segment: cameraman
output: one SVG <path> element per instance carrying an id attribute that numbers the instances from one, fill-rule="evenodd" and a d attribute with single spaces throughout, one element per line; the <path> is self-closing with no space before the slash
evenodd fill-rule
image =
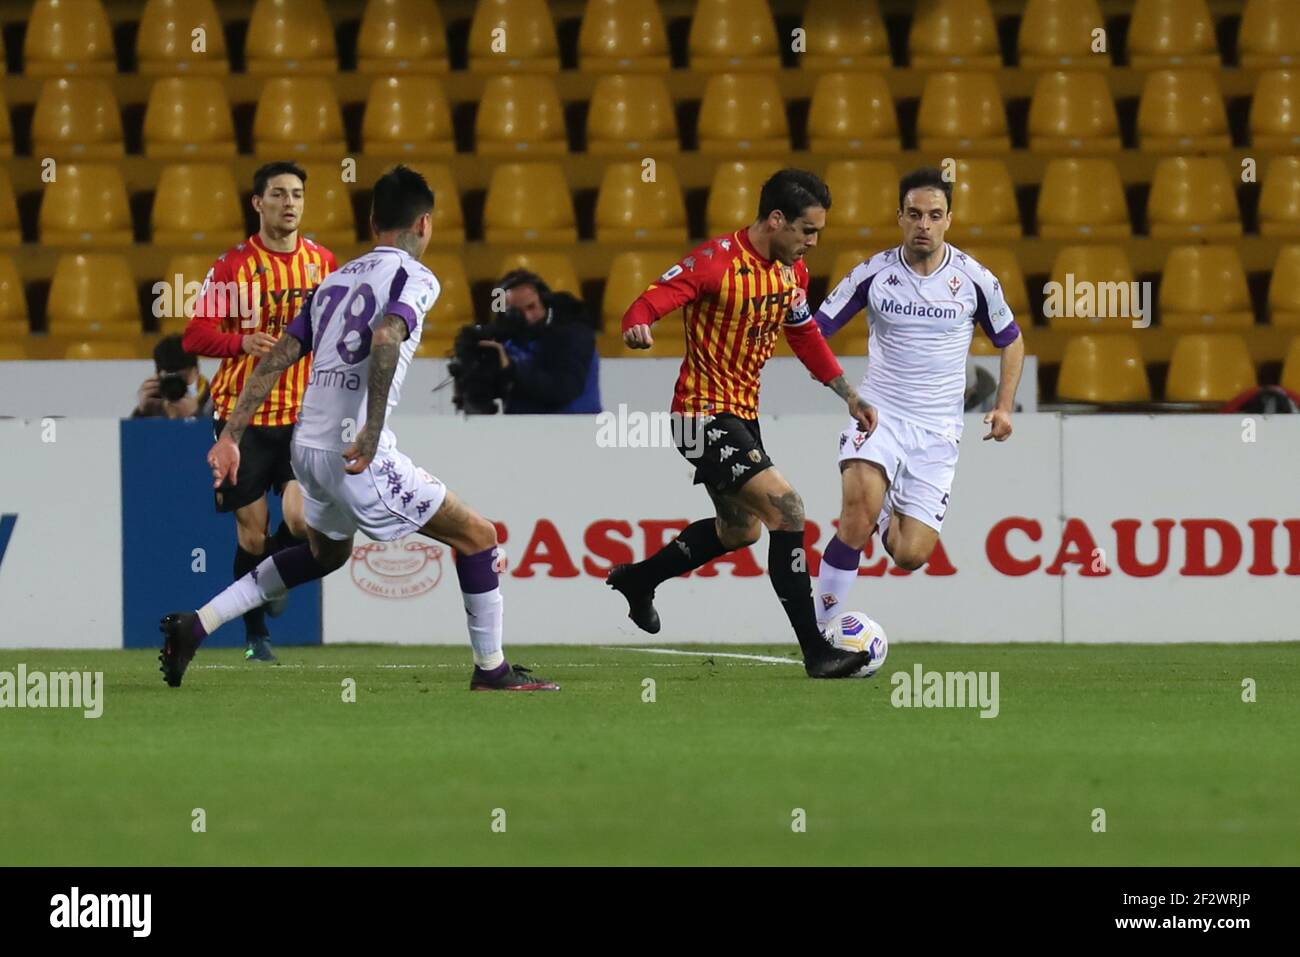
<path id="1" fill-rule="evenodd" d="M 495 399 L 503 399 L 506 414 L 571 413 L 600 413 L 599 360 L 595 348 L 595 335 L 580 300 L 569 294 L 552 292 L 539 276 L 521 269 L 507 273 L 496 286 L 504 294 L 505 314 L 489 326 L 466 326 L 457 337 L 452 372 L 457 384 L 457 406 L 468 413 L 495 412 Z"/>
<path id="2" fill-rule="evenodd" d="M 154 350 L 156 373 L 142 383 L 138 391 L 138 401 L 131 418 L 159 417 L 188 419 L 211 416 L 212 404 L 208 381 L 199 373 L 197 357 L 183 350 L 181 335 L 171 335 L 159 340 Z"/>

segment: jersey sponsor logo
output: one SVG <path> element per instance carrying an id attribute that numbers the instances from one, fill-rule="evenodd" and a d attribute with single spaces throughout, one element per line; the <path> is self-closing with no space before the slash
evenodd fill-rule
<path id="1" fill-rule="evenodd" d="M 881 301 L 879 310 L 882 314 L 889 315 L 907 316 L 921 318 L 948 319 L 956 319 L 959 313 L 957 308 L 952 307 L 913 303 L 914 302 L 901 303 L 893 299 L 886 298 Z"/>
<path id="2" fill-rule="evenodd" d="M 670 281 L 684 271 L 680 264 L 675 264 L 664 273 L 661 275 L 660 280 L 664 282 Z"/>
<path id="3" fill-rule="evenodd" d="M 361 387 L 361 378 L 358 373 L 341 370 L 327 370 L 313 367 L 309 380 L 309 386 L 318 386 L 326 388 L 344 389 L 350 391 L 358 391 Z"/>
<path id="4" fill-rule="evenodd" d="M 393 542 L 364 544 L 353 548 L 350 568 L 351 578 L 355 586 L 367 594 L 384 599 L 403 599 L 416 597 L 435 589 L 442 577 L 443 546 L 413 538 L 405 538 Z"/>

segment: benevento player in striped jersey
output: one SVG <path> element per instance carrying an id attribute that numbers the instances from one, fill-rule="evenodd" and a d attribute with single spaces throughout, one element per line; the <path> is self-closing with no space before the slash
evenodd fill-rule
<path id="1" fill-rule="evenodd" d="M 191 354 L 222 358 L 211 384 L 215 436 L 220 434 L 254 368 L 300 310 L 309 293 L 337 267 L 333 252 L 300 235 L 307 175 L 297 164 L 282 161 L 265 164 L 254 173 L 252 203 L 260 218 L 259 231 L 218 258 L 205 279 L 183 338 L 183 348 Z M 290 442 L 310 373 L 310 358 L 306 356 L 281 373 L 240 440 L 243 463 L 238 483 L 229 483 L 215 490 L 216 511 L 235 513 L 237 537 L 233 576 L 236 581 L 256 567 L 266 554 L 295 544 L 306 536 L 301 495 L 290 463 Z M 262 606 L 244 615 L 246 661 L 275 661 Z M 269 535 L 267 494 L 270 489 L 281 495 L 284 519 L 274 535 Z"/>
<path id="2" fill-rule="evenodd" d="M 848 385 L 807 306 L 808 271 L 802 257 L 816 242 L 831 204 L 829 189 L 814 173 L 789 168 L 775 173 L 761 188 L 757 220 L 733 233 L 707 241 L 671 268 L 630 305 L 621 323 L 625 342 L 632 348 L 650 348 L 653 322 L 683 306 L 687 347 L 672 401 L 679 451 L 696 466 L 695 483 L 704 485 L 714 503 L 717 516 L 693 522 L 670 544 L 640 563 L 615 566 L 606 581 L 629 602 L 629 617 L 643 630 L 657 634 L 661 623 L 652 601 L 656 586 L 729 552 L 756 543 L 764 526 L 769 530 L 768 575 L 798 640 L 809 676 L 829 678 L 850 676 L 866 664 L 868 655 L 835 650 L 818 629 L 803 540 L 805 517 L 801 497 L 775 468 L 763 445 L 758 422 L 759 376 L 782 331 L 801 362 L 844 401 L 854 419 L 870 429 L 869 408 Z"/>

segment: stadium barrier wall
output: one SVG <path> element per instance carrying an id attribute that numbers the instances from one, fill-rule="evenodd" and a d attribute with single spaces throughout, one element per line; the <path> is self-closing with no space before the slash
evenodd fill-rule
<path id="1" fill-rule="evenodd" d="M 850 605 L 880 620 L 895 640 L 1129 642 L 1300 640 L 1300 417 L 1020 415 L 1008 443 L 983 442 L 980 416 L 969 416 L 940 549 L 925 569 L 904 575 L 872 548 L 866 552 Z M 204 454 L 211 441 L 207 423 L 48 420 L 0 421 L 7 468 L 0 470 L 0 647 L 153 647 L 159 612 L 195 605 L 227 582 L 233 549 L 232 519 L 214 514 Z M 629 419 L 585 417 L 460 418 L 397 413 L 392 423 L 403 449 L 498 524 L 510 563 L 504 581 L 508 643 L 641 643 L 651 640 L 628 623 L 622 601 L 602 584 L 612 563 L 643 558 L 711 507 L 683 459 Z M 295 593 L 285 617 L 271 623 L 278 641 L 464 643 L 464 618 L 449 549 L 413 536 L 384 546 L 359 539 L 351 562 L 324 583 Z M 766 541 L 661 587 L 657 601 L 666 624 L 658 642 L 789 642 L 787 624 L 766 579 Z M 803 494 L 808 518 L 809 566 L 814 575 L 838 513 L 837 437 L 845 422 L 838 415 L 764 417 L 764 439 L 778 466 Z M 236 622 L 213 637 L 228 645 L 243 641 Z"/>

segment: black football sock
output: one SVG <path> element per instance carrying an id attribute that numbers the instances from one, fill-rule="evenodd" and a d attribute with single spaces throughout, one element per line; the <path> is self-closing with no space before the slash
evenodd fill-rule
<path id="1" fill-rule="evenodd" d="M 275 533 L 266 540 L 266 555 L 271 555 L 283 549 L 302 544 L 302 540 L 294 536 L 285 522 L 281 521 Z"/>
<path id="2" fill-rule="evenodd" d="M 769 578 L 795 633 L 804 655 L 824 653 L 828 647 L 817 626 L 810 576 L 807 570 L 807 561 L 803 531 L 769 531 L 769 547 L 768 566 Z"/>
<path id="3" fill-rule="evenodd" d="M 633 565 L 631 570 L 636 580 L 651 589 L 672 578 L 699 567 L 729 551 L 718 538 L 715 518 L 697 520 L 683 530 L 674 541 L 670 542 L 649 558 Z"/>
<path id="4" fill-rule="evenodd" d="M 247 612 L 242 616 L 247 640 L 252 640 L 269 637 L 265 619 L 265 606 L 259 606 Z M 237 545 L 234 561 L 233 574 L 236 581 L 256 568 L 265 556 L 252 554 L 241 547 Z"/>

